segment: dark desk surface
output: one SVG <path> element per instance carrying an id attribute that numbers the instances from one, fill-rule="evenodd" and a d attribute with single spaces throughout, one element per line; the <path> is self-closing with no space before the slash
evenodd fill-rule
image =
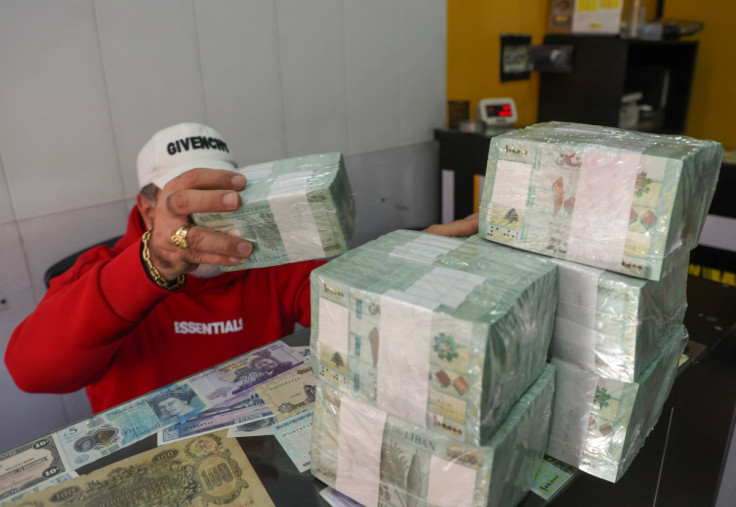
<path id="1" fill-rule="evenodd" d="M 685 320 L 690 336 L 689 351 L 694 358 L 682 368 L 658 423 L 623 478 L 615 484 L 583 473 L 553 501 L 553 505 L 576 506 L 691 506 L 712 505 L 717 494 L 725 455 L 729 447 L 736 397 L 736 288 L 692 276 L 688 280 L 688 309 Z M 318 494 L 325 485 L 311 476 L 310 472 L 299 473 L 274 436 L 257 436 L 238 439 L 276 506 L 329 506 Z M 154 435 L 78 470 L 82 474 L 156 446 L 156 436 Z M 309 330 L 302 330 L 284 339 L 290 345 L 308 344 Z M 546 503 L 531 492 L 521 505 L 540 506 Z"/>

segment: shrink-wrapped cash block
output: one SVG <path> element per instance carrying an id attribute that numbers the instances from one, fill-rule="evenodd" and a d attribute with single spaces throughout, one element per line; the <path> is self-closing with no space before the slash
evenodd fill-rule
<path id="1" fill-rule="evenodd" d="M 549 121 L 493 137 L 490 146 L 486 176 L 480 207 L 480 235 L 486 239 L 541 254 L 657 281 L 669 270 L 678 250 L 688 251 L 696 246 L 714 192 L 723 153 L 723 147 L 717 142 L 697 140 L 688 137 L 647 134 L 611 128 Z"/>
<path id="2" fill-rule="evenodd" d="M 546 363 L 557 297 L 557 267 L 548 261 L 476 238 L 461 240 L 412 231 L 395 231 L 351 251 L 311 272 L 311 358 L 317 377 L 386 412 L 443 435 L 475 445 L 487 440 L 501 425 L 513 405 L 542 372 Z"/>
<path id="3" fill-rule="evenodd" d="M 547 365 L 543 372 L 513 407 L 501 427 L 483 446 L 475 446 L 461 442 L 386 413 L 325 382 L 319 381 L 313 419 L 313 436 L 311 446 L 311 469 L 314 476 L 364 505 L 374 505 L 402 507 L 409 505 L 427 505 L 452 507 L 516 505 L 526 495 L 533 484 L 546 447 L 554 383 L 554 367 Z"/>
<path id="4" fill-rule="evenodd" d="M 247 187 L 241 192 L 242 206 L 234 212 L 220 213 L 195 213 L 192 220 L 198 225 L 247 239 L 254 244 L 254 253 L 240 265 L 221 269 L 236 270 L 263 267 L 334 256 L 346 252 L 352 236 L 354 224 L 354 202 L 342 155 L 338 153 L 326 153 L 292 158 L 249 166 L 237 170 L 247 177 Z"/>
<path id="5" fill-rule="evenodd" d="M 667 397 L 672 387 L 680 358 L 687 342 L 687 333 L 683 325 L 678 325 L 661 349 L 659 354 L 641 375 L 637 382 L 626 382 L 602 377 L 591 371 L 553 357 L 551 361 L 556 370 L 556 383 L 547 454 L 576 467 L 585 472 L 614 483 L 624 474 L 658 420 Z"/>
<path id="6" fill-rule="evenodd" d="M 551 260 L 559 266 L 559 294 L 550 353 L 554 357 L 589 370 L 602 377 L 627 382 L 635 382 L 660 352 L 662 346 L 683 321 L 687 305 L 686 294 L 689 254 L 681 251 L 673 263 L 672 269 L 658 281 L 646 280 L 557 259 Z"/>

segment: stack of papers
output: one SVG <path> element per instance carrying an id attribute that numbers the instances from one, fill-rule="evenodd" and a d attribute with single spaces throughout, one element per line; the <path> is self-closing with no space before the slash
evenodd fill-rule
<path id="1" fill-rule="evenodd" d="M 237 211 L 225 213 L 198 213 L 193 215 L 193 221 L 198 225 L 246 239 L 254 244 L 254 253 L 240 265 L 221 269 L 236 270 L 263 267 L 334 256 L 345 252 L 352 237 L 354 224 L 354 202 L 342 155 L 338 153 L 328 153 L 293 158 L 250 166 L 237 170 L 247 177 L 247 186 L 241 193 L 242 205 Z"/>
<path id="2" fill-rule="evenodd" d="M 311 356 L 317 377 L 388 413 L 446 436 L 477 445 L 486 440 L 498 429 L 517 400 L 543 371 L 547 358 L 557 298 L 557 267 L 549 261 L 475 238 L 465 241 L 411 231 L 395 231 L 348 253 L 311 272 L 312 298 Z"/>
<path id="3" fill-rule="evenodd" d="M 529 251 L 647 279 L 657 280 L 671 268 L 673 254 L 680 250 L 688 251 L 696 246 L 715 188 L 723 152 L 722 145 L 713 141 L 702 141 L 682 136 L 651 135 L 612 128 L 550 121 L 494 137 L 491 141 L 487 170 L 480 208 L 480 234 L 483 238 Z"/>
<path id="4" fill-rule="evenodd" d="M 554 367 L 548 366 L 513 408 L 502 426 L 482 447 L 465 444 L 388 414 L 324 382 L 318 382 L 317 399 L 315 404 L 312 445 L 312 472 L 315 477 L 362 504 L 402 507 L 408 505 L 435 505 L 492 506 L 515 505 L 526 495 L 533 484 L 544 454 L 554 385 Z"/>

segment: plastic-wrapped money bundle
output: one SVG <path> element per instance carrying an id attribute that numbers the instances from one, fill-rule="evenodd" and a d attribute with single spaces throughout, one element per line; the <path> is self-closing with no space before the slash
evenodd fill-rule
<path id="1" fill-rule="evenodd" d="M 551 121 L 492 137 L 480 212 L 480 237 L 530 251 L 655 281 L 670 269 L 672 254 L 681 249 L 688 251 L 696 246 L 714 192 L 723 152 L 722 146 L 717 142 L 696 140 L 688 137 L 645 134 L 612 128 Z"/>
<path id="2" fill-rule="evenodd" d="M 554 368 L 548 364 L 542 374 L 514 406 L 501 428 L 481 447 L 461 443 L 381 411 L 323 382 L 319 382 L 313 422 L 312 448 L 312 475 L 364 505 L 401 506 L 412 505 L 463 506 L 499 506 L 516 505 L 532 486 L 546 446 L 554 384 Z"/>
<path id="3" fill-rule="evenodd" d="M 339 387 L 384 411 L 450 437 L 476 445 L 486 440 L 501 424 L 515 402 L 545 368 L 557 297 L 557 267 L 549 261 L 478 239 L 465 241 L 411 231 L 396 231 L 353 250 L 311 272 L 312 323 L 310 348 L 313 365 L 317 377 Z"/>
<path id="4" fill-rule="evenodd" d="M 601 377 L 629 382 L 635 382 L 658 354 L 665 341 L 682 322 L 686 308 L 686 289 L 689 253 L 681 252 L 671 271 L 658 281 L 645 280 L 557 259 L 552 259 L 559 267 L 559 295 L 553 335 L 550 350 L 552 356 L 594 372 Z"/>
<path id="5" fill-rule="evenodd" d="M 643 373 L 637 383 L 628 383 L 600 377 L 594 373 L 553 357 L 552 362 L 556 369 L 556 384 L 547 454 L 576 467 L 585 472 L 615 483 L 626 471 L 659 418 L 666 399 L 674 382 L 680 356 L 684 350 L 687 340 L 687 334 L 683 326 L 679 326 L 664 345 L 659 355 Z"/>
<path id="6" fill-rule="evenodd" d="M 327 153 L 293 158 L 249 166 L 238 170 L 247 177 L 247 186 L 241 193 L 242 205 L 237 211 L 225 213 L 198 213 L 193 215 L 194 222 L 198 225 L 244 238 L 252 242 L 255 247 L 253 254 L 240 265 L 222 269 L 235 270 L 263 267 L 299 261 L 329 257 L 345 252 L 352 237 L 354 217 L 354 202 L 342 155 L 338 153 Z"/>

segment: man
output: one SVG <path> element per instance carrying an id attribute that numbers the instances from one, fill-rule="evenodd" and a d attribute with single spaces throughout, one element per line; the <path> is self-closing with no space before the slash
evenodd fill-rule
<path id="1" fill-rule="evenodd" d="M 200 227 L 191 227 L 188 216 L 196 212 L 223 212 L 237 209 L 242 204 L 238 193 L 246 184 L 227 145 L 216 131 L 203 125 L 184 123 L 157 132 L 141 151 L 138 160 L 138 175 L 141 191 L 131 212 L 126 232 L 113 248 L 101 246 L 84 253 L 67 272 L 51 281 L 50 288 L 37 308 L 13 333 L 4 359 L 10 373 L 22 391 L 64 393 L 85 387 L 95 413 L 261 346 L 294 331 L 295 322 L 310 325 L 309 272 L 322 263 L 314 261 L 212 275 L 211 265 L 235 266 L 250 255 L 254 247 L 247 241 Z"/>
<path id="2" fill-rule="evenodd" d="M 324 261 L 310 261 L 265 268 L 220 273 L 218 266 L 238 265 L 254 251 L 250 242 L 190 224 L 189 217 L 194 212 L 225 212 L 237 209 L 242 202 L 238 193 L 246 184 L 227 145 L 213 128 L 187 122 L 157 132 L 143 148 L 138 157 L 139 194 L 129 217 L 127 231 L 112 249 L 102 245 L 82 254 L 70 270 L 54 279 L 37 309 L 20 324 L 11 337 L 5 357 L 8 370 L 22 391 L 64 394 L 85 387 L 94 412 L 99 412 L 261 346 L 293 332 L 295 323 L 310 326 L 309 273 Z M 454 227 L 442 226 L 438 233 L 451 235 Z"/>

